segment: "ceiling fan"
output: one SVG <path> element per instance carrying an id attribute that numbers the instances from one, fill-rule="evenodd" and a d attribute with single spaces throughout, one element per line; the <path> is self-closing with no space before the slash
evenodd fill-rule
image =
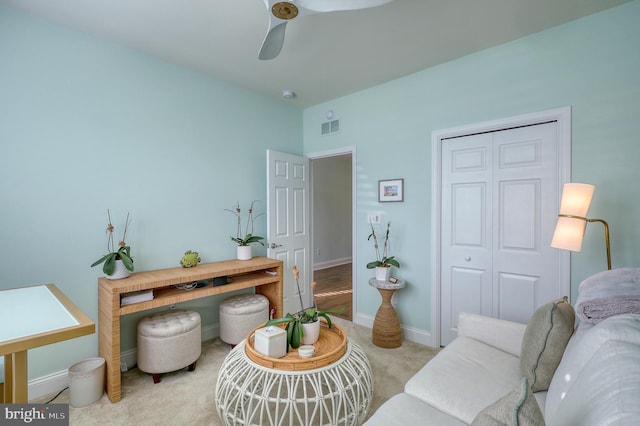
<path id="1" fill-rule="evenodd" d="M 280 52 L 283 45 L 286 25 L 289 20 L 318 13 L 338 11 L 364 9 L 379 6 L 393 0 L 293 0 L 289 1 L 269 0 L 263 0 L 270 16 L 268 30 L 259 52 L 259 59 L 264 60 L 268 60 L 277 57 Z"/>

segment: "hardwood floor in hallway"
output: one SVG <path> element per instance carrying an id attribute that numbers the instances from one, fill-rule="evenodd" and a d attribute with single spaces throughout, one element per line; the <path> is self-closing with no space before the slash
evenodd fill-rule
<path id="1" fill-rule="evenodd" d="M 316 286 L 314 293 L 315 297 L 315 302 L 319 310 L 338 309 L 344 306 L 344 311 L 339 314 L 332 314 L 332 315 L 352 321 L 352 264 L 349 263 L 314 271 L 314 279 Z"/>

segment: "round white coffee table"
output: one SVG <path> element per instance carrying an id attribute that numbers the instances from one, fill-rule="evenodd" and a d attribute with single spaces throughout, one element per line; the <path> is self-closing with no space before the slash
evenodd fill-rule
<path id="1" fill-rule="evenodd" d="M 326 366 L 309 370 L 295 371 L 280 370 L 263 366 L 256 363 L 247 356 L 245 348 L 246 340 L 232 349 L 221 366 L 216 385 L 215 398 L 218 413 L 225 425 L 359 425 L 365 420 L 373 393 L 373 382 L 370 364 L 362 348 L 353 342 L 347 341 L 346 351 L 340 359 Z"/>

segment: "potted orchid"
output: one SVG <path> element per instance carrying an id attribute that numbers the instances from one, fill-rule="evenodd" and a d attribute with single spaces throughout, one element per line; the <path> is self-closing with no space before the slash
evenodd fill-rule
<path id="1" fill-rule="evenodd" d="M 388 281 L 390 273 L 391 266 L 400 267 L 398 260 L 393 256 L 388 256 L 390 227 L 390 221 L 387 225 L 383 243 L 382 251 L 381 252 L 375 228 L 371 223 L 371 232 L 368 237 L 368 241 L 373 240 L 376 256 L 376 260 L 375 260 L 366 264 L 367 269 L 376 269 L 376 279 L 382 281 Z"/>
<path id="2" fill-rule="evenodd" d="M 133 259 L 131 255 L 131 250 L 125 241 L 127 230 L 130 223 L 129 213 L 127 213 L 122 240 L 119 242 L 117 250 L 114 242 L 113 233 L 115 229 L 111 222 L 110 213 L 108 209 L 108 224 L 106 229 L 108 253 L 93 263 L 90 267 L 93 267 L 103 263 L 103 271 L 108 279 L 117 279 L 129 277 L 129 272 L 134 272 Z"/>
<path id="3" fill-rule="evenodd" d="M 289 313 L 284 317 L 270 320 L 264 325 L 268 326 L 286 323 L 287 341 L 288 342 L 287 351 L 291 348 L 297 349 L 302 345 L 312 345 L 319 339 L 320 331 L 320 322 L 319 317 L 324 318 L 329 328 L 332 328 L 332 321 L 329 314 L 334 314 L 342 312 L 344 308 L 333 310 L 318 310 L 315 306 L 304 309 L 299 284 L 299 272 L 294 264 L 292 268 L 298 291 L 300 302 L 301 310 L 293 314 Z M 312 295 L 316 284 L 314 281 L 311 285 L 312 291 Z"/>
<path id="4" fill-rule="evenodd" d="M 224 209 L 237 217 L 237 229 L 236 236 L 230 236 L 231 240 L 238 244 L 237 257 L 240 260 L 250 260 L 252 257 L 251 243 L 258 243 L 264 246 L 263 237 L 253 234 L 254 230 L 254 223 L 257 218 L 264 214 L 264 212 L 254 216 L 254 204 L 258 202 L 257 200 L 252 201 L 248 210 L 248 215 L 244 235 L 242 231 L 242 212 L 239 201 L 233 209 Z"/>

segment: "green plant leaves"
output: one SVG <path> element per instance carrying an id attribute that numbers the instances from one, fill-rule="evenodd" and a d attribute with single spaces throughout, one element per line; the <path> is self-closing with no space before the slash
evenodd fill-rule
<path id="1" fill-rule="evenodd" d="M 382 259 L 382 263 L 387 265 L 391 265 L 396 267 L 399 268 L 400 266 L 399 262 L 395 259 L 395 256 L 390 256 L 392 257 L 385 257 Z"/>
<path id="2" fill-rule="evenodd" d="M 129 250 L 128 249 L 126 255 L 124 252 L 120 251 L 118 252 L 118 256 L 123 262 L 123 263 L 127 270 L 133 272 L 134 269 L 133 260 L 129 254 Z M 129 246 L 125 248 L 129 249 Z"/>
<path id="3" fill-rule="evenodd" d="M 366 268 L 369 269 L 373 269 L 376 267 L 390 266 L 394 266 L 398 268 L 400 268 L 399 262 L 395 259 L 395 255 L 390 257 L 384 257 L 380 260 L 378 260 L 367 263 Z"/>
<path id="4" fill-rule="evenodd" d="M 115 264 L 116 260 L 122 260 L 123 263 L 126 269 L 132 272 L 134 271 L 133 257 L 130 254 L 130 246 L 123 246 L 118 249 L 118 251 L 109 253 L 105 255 L 93 263 L 91 267 L 104 263 L 103 268 L 103 272 L 107 275 L 112 275 L 115 269 Z"/>
<path id="5" fill-rule="evenodd" d="M 106 259 L 103 266 L 103 272 L 108 275 L 112 275 L 115 269 L 115 262 L 117 253 L 114 252 L 109 254 Z"/>
<path id="6" fill-rule="evenodd" d="M 110 253 L 106 255 L 105 255 L 101 258 L 96 261 L 92 264 L 91 263 L 91 267 L 97 266 L 97 265 L 102 263 L 106 261 L 108 257 L 115 255 L 113 254 L 115 253 Z"/>
<path id="7" fill-rule="evenodd" d="M 292 335 L 291 337 L 290 344 L 293 349 L 297 349 L 300 345 L 301 337 L 302 339 L 303 332 L 300 321 L 295 321 L 291 324 L 292 330 Z"/>
<path id="8" fill-rule="evenodd" d="M 258 243 L 264 246 L 264 244 L 261 240 L 265 239 L 263 237 L 250 234 L 247 234 L 244 238 L 234 237 L 230 237 L 231 240 L 242 246 L 246 246 L 252 243 Z"/>
<path id="9" fill-rule="evenodd" d="M 268 326 L 287 323 L 285 329 L 287 332 L 287 341 L 290 347 L 296 349 L 299 347 L 303 336 L 303 329 L 301 324 L 311 323 L 316 321 L 319 315 L 324 318 L 331 329 L 332 325 L 332 322 L 328 314 L 336 314 L 344 311 L 344 306 L 339 309 L 318 311 L 314 306 L 294 314 L 289 313 L 284 317 L 270 320 L 264 325 Z"/>

